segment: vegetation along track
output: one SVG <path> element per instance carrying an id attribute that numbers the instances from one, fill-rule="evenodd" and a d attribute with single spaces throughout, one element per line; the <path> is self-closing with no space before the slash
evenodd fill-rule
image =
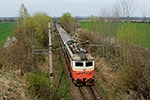
<path id="1" fill-rule="evenodd" d="M 81 86 L 79 87 L 78 88 L 78 89 L 80 92 L 83 100 L 103 100 L 101 98 L 95 89 L 94 86 Z"/>

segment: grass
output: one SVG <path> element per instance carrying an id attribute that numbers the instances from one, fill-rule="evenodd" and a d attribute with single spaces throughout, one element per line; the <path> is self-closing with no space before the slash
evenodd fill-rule
<path id="1" fill-rule="evenodd" d="M 13 89 L 12 88 L 8 88 L 8 91 L 13 91 Z"/>
<path id="2" fill-rule="evenodd" d="M 67 79 L 62 66 L 63 63 L 60 56 L 57 60 L 58 67 L 57 65 L 58 68 L 59 66 L 59 73 L 57 74 L 59 79 L 59 87 L 58 92 L 60 96 L 60 98 L 70 99 L 69 98 L 69 88 L 68 90 L 69 83 L 68 79 Z"/>
<path id="3" fill-rule="evenodd" d="M 81 24 L 82 28 L 89 29 L 87 30 L 94 31 L 98 31 L 100 35 L 101 34 L 104 34 L 102 35 L 113 37 L 117 37 L 119 39 L 118 37 L 120 37 L 120 36 L 116 36 L 119 35 L 125 36 L 127 41 L 129 40 L 132 40 L 128 42 L 134 44 L 144 47 L 149 48 L 150 48 L 150 25 L 146 23 L 130 23 L 131 29 L 128 29 L 128 27 L 125 28 L 127 29 L 125 32 L 122 26 L 124 25 L 125 26 L 128 24 L 126 23 L 119 23 L 119 26 L 117 27 L 113 27 L 117 24 L 115 23 L 111 22 L 113 23 L 103 22 L 105 23 L 94 21 L 96 22 L 92 21 L 94 22 L 88 21 L 80 21 L 82 22 L 78 22 Z M 129 39 L 128 40 L 128 36 L 130 36 L 131 39 Z M 132 32 L 129 33 L 127 32 L 128 30 Z M 125 33 L 120 33 L 123 31 Z M 123 39 L 124 41 L 124 36 Z M 119 38 L 121 39 L 123 38 Z M 119 31 L 119 34 L 118 33 Z"/>
<path id="4" fill-rule="evenodd" d="M 13 36 L 13 31 L 17 28 L 15 27 L 16 23 L 0 23 L 0 47 L 2 47 L 2 46 L 6 41 L 8 36 L 11 37 Z"/>
<path id="5" fill-rule="evenodd" d="M 48 98 L 48 96 L 50 89 L 50 76 L 44 72 L 40 71 L 41 70 L 37 70 L 33 73 L 34 72 L 30 72 L 28 76 L 26 76 L 27 81 L 31 84 L 29 84 L 30 89 L 29 89 L 31 94 L 37 95 L 38 93 L 39 95 L 39 97 L 44 99 L 47 98 Z"/>
<path id="6" fill-rule="evenodd" d="M 106 93 L 106 92 L 103 88 L 100 83 L 98 83 L 97 79 L 95 82 L 97 83 L 99 87 L 102 91 L 105 97 L 109 100 L 110 100 L 110 99 Z"/>
<path id="7" fill-rule="evenodd" d="M 104 94 L 106 94 L 105 90 L 103 88 L 100 84 L 101 83 L 98 83 L 97 79 L 96 82 L 99 86 L 103 93 Z"/>
<path id="8" fill-rule="evenodd" d="M 28 90 L 24 89 L 25 86 L 27 88 L 26 84 L 23 82 L 25 82 L 24 79 L 20 81 L 20 77 L 15 75 L 14 73 L 15 72 L 11 70 L 9 71 L 1 72 L 0 85 L 0 95 L 1 95 L 0 97 L 7 97 L 4 99 L 11 100 L 21 100 L 22 96 L 22 95 L 25 93 L 23 92 Z M 27 97 L 22 97 L 25 99 L 23 100 L 28 100 Z"/>
<path id="9" fill-rule="evenodd" d="M 101 24 L 99 22 L 95 22 L 87 21 L 80 21 L 79 23 L 81 24 L 82 28 L 88 29 L 88 30 L 92 31 L 96 30 L 99 31 L 99 28 L 98 27 L 94 27 L 95 25 L 99 26 Z"/>
<path id="10" fill-rule="evenodd" d="M 138 31 L 137 35 L 140 36 L 138 40 L 137 38 L 138 45 L 139 44 L 144 47 L 148 48 L 149 47 L 150 49 L 149 41 L 150 43 L 150 25 L 143 23 L 133 23 L 133 25 L 136 25 L 138 30 Z"/>

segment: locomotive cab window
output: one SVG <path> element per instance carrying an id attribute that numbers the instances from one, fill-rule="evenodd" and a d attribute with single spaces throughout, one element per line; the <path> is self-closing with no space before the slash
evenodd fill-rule
<path id="1" fill-rule="evenodd" d="M 83 67 L 83 62 L 75 62 L 75 67 Z"/>
<path id="2" fill-rule="evenodd" d="M 93 62 L 86 62 L 86 67 L 92 67 L 93 66 Z"/>

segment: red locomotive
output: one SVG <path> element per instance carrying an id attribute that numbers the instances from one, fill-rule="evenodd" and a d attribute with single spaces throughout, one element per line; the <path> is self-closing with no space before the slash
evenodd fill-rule
<path id="1" fill-rule="evenodd" d="M 94 85 L 94 58 L 79 44 L 73 39 L 69 36 L 67 32 L 59 26 L 58 25 L 56 26 L 58 31 L 59 31 L 59 38 L 61 42 L 61 45 L 65 48 L 63 49 L 65 56 L 70 72 L 71 76 L 75 85 L 77 85 L 77 86 L 86 84 L 87 85 Z"/>

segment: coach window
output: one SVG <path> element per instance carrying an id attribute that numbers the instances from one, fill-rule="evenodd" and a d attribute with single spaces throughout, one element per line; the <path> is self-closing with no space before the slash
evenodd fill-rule
<path id="1" fill-rule="evenodd" d="M 75 67 L 83 67 L 83 62 L 75 62 Z"/>
<path id="2" fill-rule="evenodd" d="M 86 62 L 86 67 L 92 67 L 93 66 L 93 62 Z"/>

